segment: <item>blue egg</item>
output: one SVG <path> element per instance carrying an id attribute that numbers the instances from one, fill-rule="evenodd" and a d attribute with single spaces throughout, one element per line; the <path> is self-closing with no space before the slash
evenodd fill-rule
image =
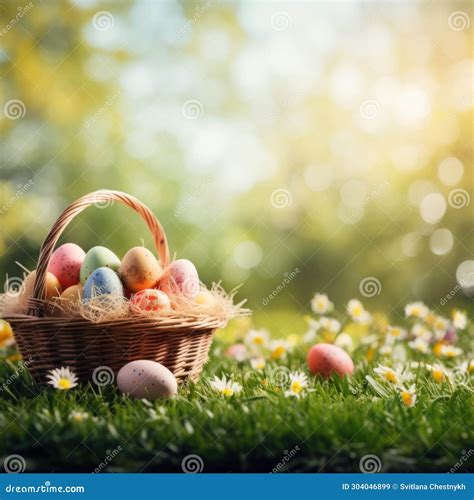
<path id="1" fill-rule="evenodd" d="M 124 289 L 121 280 L 115 271 L 107 267 L 100 267 L 92 272 L 86 281 L 83 290 L 83 296 L 85 301 L 86 301 L 92 298 L 104 295 L 113 295 L 124 296 Z"/>

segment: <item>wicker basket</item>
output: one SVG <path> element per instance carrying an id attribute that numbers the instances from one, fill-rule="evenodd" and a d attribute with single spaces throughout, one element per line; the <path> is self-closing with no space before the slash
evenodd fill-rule
<path id="1" fill-rule="evenodd" d="M 122 192 L 102 190 L 84 196 L 68 206 L 54 224 L 41 247 L 33 296 L 29 300 L 27 314 L 9 314 L 3 318 L 11 324 L 20 351 L 34 379 L 39 382 L 44 382 L 47 371 L 64 366 L 70 367 L 82 381 L 91 380 L 95 370 L 106 366 L 116 373 L 126 363 L 134 360 L 147 359 L 159 362 L 171 370 L 180 382 L 186 379 L 197 380 L 207 359 L 214 330 L 225 325 L 226 321 L 217 317 L 201 318 L 190 316 L 173 316 L 146 318 L 133 316 L 122 319 L 96 323 L 81 317 L 55 317 L 46 315 L 45 282 L 49 261 L 60 236 L 71 220 L 89 206 L 99 203 L 117 201 L 135 210 L 146 223 L 151 232 L 162 267 L 166 267 L 170 260 L 167 240 L 162 226 L 150 210 L 134 197 Z"/>

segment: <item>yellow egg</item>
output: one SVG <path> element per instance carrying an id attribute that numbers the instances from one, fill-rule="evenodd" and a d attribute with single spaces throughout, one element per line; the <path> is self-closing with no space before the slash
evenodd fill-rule
<path id="1" fill-rule="evenodd" d="M 143 247 L 134 247 L 127 252 L 123 259 L 119 269 L 119 274 L 125 287 L 132 292 L 138 292 L 142 290 L 153 288 L 156 284 L 162 273 L 162 269 L 158 261 L 152 253 L 147 249 Z"/>
<path id="2" fill-rule="evenodd" d="M 68 287 L 61 295 L 61 299 L 65 301 L 77 301 L 82 299 L 82 293 L 83 287 L 79 284 Z"/>
<path id="3" fill-rule="evenodd" d="M 0 320 L 0 347 L 1 347 L 9 340 L 13 337 L 13 333 L 11 327 L 9 323 L 3 320 Z"/>
<path id="4" fill-rule="evenodd" d="M 19 305 L 23 308 L 27 306 L 28 299 L 32 296 L 34 288 L 36 277 L 36 269 L 29 274 L 27 276 L 22 284 L 22 288 L 19 299 Z M 46 276 L 46 299 L 48 300 L 52 298 L 61 294 L 62 290 L 61 286 L 58 280 L 52 273 L 48 272 Z"/>

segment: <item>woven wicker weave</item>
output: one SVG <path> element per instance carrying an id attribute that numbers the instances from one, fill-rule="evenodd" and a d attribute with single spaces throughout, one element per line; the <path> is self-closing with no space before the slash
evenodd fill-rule
<path id="1" fill-rule="evenodd" d="M 68 206 L 54 224 L 41 247 L 33 296 L 29 301 L 27 314 L 11 314 L 3 318 L 12 325 L 17 344 L 35 381 L 44 382 L 47 371 L 67 365 L 76 373 L 80 380 L 91 380 L 94 370 L 107 366 L 116 373 L 126 362 L 142 359 L 154 360 L 169 368 L 180 382 L 188 378 L 194 381 L 198 379 L 204 364 L 207 360 L 214 330 L 225 325 L 224 319 L 210 317 L 205 319 L 179 315 L 154 318 L 132 317 L 96 323 L 81 317 L 50 317 L 45 312 L 45 284 L 47 269 L 51 256 L 62 233 L 71 220 L 89 206 L 106 201 L 116 201 L 127 205 L 138 213 L 150 229 L 161 264 L 166 267 L 170 260 L 167 240 L 163 228 L 151 211 L 134 197 L 122 192 L 102 190 L 84 196 Z"/>

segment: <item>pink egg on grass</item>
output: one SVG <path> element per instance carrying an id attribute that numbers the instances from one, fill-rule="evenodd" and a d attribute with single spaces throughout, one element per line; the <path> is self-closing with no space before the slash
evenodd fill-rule
<path id="1" fill-rule="evenodd" d="M 336 373 L 342 377 L 353 373 L 354 367 L 353 361 L 346 351 L 332 344 L 320 343 L 313 346 L 308 352 L 307 359 L 308 367 L 313 374 L 319 374 L 325 377 L 329 377 L 331 374 Z"/>
<path id="2" fill-rule="evenodd" d="M 178 259 L 170 264 L 164 271 L 158 283 L 158 288 L 170 296 L 181 294 L 187 298 L 193 300 L 195 299 L 199 292 L 199 279 L 197 271 L 194 265 L 191 261 L 184 259 Z"/>
<path id="3" fill-rule="evenodd" d="M 52 273 L 57 278 L 63 290 L 79 283 L 80 279 L 80 269 L 86 254 L 82 248 L 73 243 L 66 243 L 57 248 L 53 253 L 47 270 Z"/>

